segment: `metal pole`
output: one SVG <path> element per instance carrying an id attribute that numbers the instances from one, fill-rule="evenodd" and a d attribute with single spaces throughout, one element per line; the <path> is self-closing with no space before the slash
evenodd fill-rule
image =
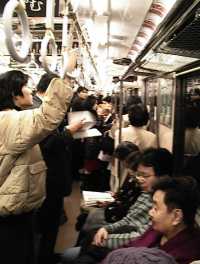
<path id="1" fill-rule="evenodd" d="M 120 91 L 119 106 L 119 112 L 118 116 L 119 120 L 119 137 L 118 142 L 121 143 L 121 137 L 122 133 L 121 135 L 122 126 L 122 122 L 123 106 L 123 82 L 124 81 L 120 80 Z"/>
<path id="2" fill-rule="evenodd" d="M 119 107 L 118 119 L 119 121 L 119 136 L 118 140 L 119 144 L 121 143 L 122 131 L 122 126 L 123 104 L 123 82 L 124 81 L 120 80 L 120 90 Z M 117 176 L 119 180 L 119 186 L 120 188 L 121 178 L 121 163 L 118 159 L 118 161 Z"/>

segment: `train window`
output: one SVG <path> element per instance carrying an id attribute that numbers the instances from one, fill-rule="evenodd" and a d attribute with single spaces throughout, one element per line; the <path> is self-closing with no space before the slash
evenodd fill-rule
<path id="1" fill-rule="evenodd" d="M 185 140 L 184 153 L 187 155 L 195 155 L 199 153 L 200 151 L 200 78 L 199 76 L 196 76 L 192 77 L 188 77 L 186 80 L 185 102 L 184 124 L 185 128 Z"/>

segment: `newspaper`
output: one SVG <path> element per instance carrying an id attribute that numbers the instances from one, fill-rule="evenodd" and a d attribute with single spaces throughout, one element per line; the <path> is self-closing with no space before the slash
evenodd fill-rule
<path id="1" fill-rule="evenodd" d="M 115 200 L 112 196 L 111 193 L 107 192 L 97 192 L 87 191 L 83 191 L 83 197 L 84 205 L 88 206 L 92 206 L 97 204 L 97 202 L 112 202 Z"/>
<path id="2" fill-rule="evenodd" d="M 79 131 L 73 134 L 73 136 L 75 139 L 91 137 L 100 136 L 102 135 L 100 131 L 95 128 L 91 128 L 95 126 L 96 122 L 95 116 L 91 113 L 88 111 L 77 111 L 75 112 L 69 112 L 68 115 L 68 121 L 69 125 L 75 122 L 83 121 L 84 124 L 82 129 Z"/>

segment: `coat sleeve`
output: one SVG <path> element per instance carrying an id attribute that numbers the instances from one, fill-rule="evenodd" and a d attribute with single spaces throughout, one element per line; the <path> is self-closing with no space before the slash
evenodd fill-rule
<path id="1" fill-rule="evenodd" d="M 109 233 L 108 238 L 105 242 L 104 246 L 114 249 L 124 245 L 144 233 L 148 228 L 151 223 L 150 219 L 149 218 L 148 212 L 152 205 L 152 203 L 150 195 L 146 193 L 142 193 L 138 198 L 136 201 L 130 208 L 127 215 L 124 218 L 117 222 L 109 225 L 106 225 L 105 227 Z M 127 233 L 125 227 L 127 226 L 132 227 L 133 231 Z M 121 230 L 120 233 L 116 231 Z M 123 231 L 124 228 L 124 233 Z"/>
<path id="2" fill-rule="evenodd" d="M 55 129 L 56 129 L 63 119 L 68 108 L 71 100 L 72 95 L 72 91 L 70 87 L 63 80 L 59 79 L 53 79 L 48 87 L 46 95 L 44 100 L 40 108 L 28 110 L 21 111 L 15 113 L 15 119 L 8 122 L 8 134 L 7 149 L 13 152 L 20 153 L 38 143 Z"/>

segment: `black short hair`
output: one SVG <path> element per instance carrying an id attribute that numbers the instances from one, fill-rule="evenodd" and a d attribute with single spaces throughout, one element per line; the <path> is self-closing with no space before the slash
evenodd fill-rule
<path id="1" fill-rule="evenodd" d="M 126 164 L 127 168 L 128 168 L 133 171 L 136 171 L 138 166 L 138 163 L 140 155 L 140 151 L 138 150 L 139 151 L 134 151 L 129 154 L 128 155 L 125 159 Z"/>
<path id="2" fill-rule="evenodd" d="M 0 75 L 0 111 L 1 111 L 8 108 L 9 109 L 13 109 L 16 107 L 13 100 L 13 96 L 23 96 L 22 89 L 23 86 L 27 84 L 29 76 L 21 71 L 17 70 L 11 70 Z"/>
<path id="3" fill-rule="evenodd" d="M 146 125 L 149 119 L 149 114 L 146 107 L 142 105 L 134 105 L 130 107 L 128 111 L 128 117 L 131 125 L 136 127 L 140 127 Z"/>
<path id="4" fill-rule="evenodd" d="M 127 141 L 124 141 L 120 143 L 116 148 L 114 152 L 114 157 L 118 158 L 118 159 L 123 161 L 131 152 L 139 151 L 139 150 L 138 146 L 131 142 Z"/>
<path id="5" fill-rule="evenodd" d="M 112 102 L 112 98 L 109 94 L 108 96 L 104 97 L 102 100 L 108 103 L 111 103 Z"/>
<path id="6" fill-rule="evenodd" d="M 193 226 L 195 222 L 195 215 L 200 202 L 200 194 L 198 188 L 197 182 L 194 178 L 187 176 L 189 177 L 163 177 L 157 181 L 154 185 L 152 189 L 153 194 L 158 190 L 163 191 L 165 194 L 164 201 L 168 209 L 169 210 L 173 210 L 171 209 L 177 208 L 181 209 L 183 213 L 183 220 L 185 224 L 189 227 Z"/>
<path id="7" fill-rule="evenodd" d="M 138 165 L 142 164 L 141 165 L 149 167 L 153 167 L 155 174 L 158 177 L 165 175 L 171 175 L 173 170 L 173 156 L 167 149 L 163 148 L 149 148 L 145 150 L 141 153 L 141 154 L 138 161 Z"/>
<path id="8" fill-rule="evenodd" d="M 60 78 L 59 77 L 57 74 L 51 73 L 46 73 L 42 75 L 36 88 L 38 92 L 45 93 L 52 79 L 56 78 Z"/>
<path id="9" fill-rule="evenodd" d="M 79 86 L 76 92 L 77 94 L 84 91 L 88 92 L 88 89 L 86 87 L 80 86 Z"/>

